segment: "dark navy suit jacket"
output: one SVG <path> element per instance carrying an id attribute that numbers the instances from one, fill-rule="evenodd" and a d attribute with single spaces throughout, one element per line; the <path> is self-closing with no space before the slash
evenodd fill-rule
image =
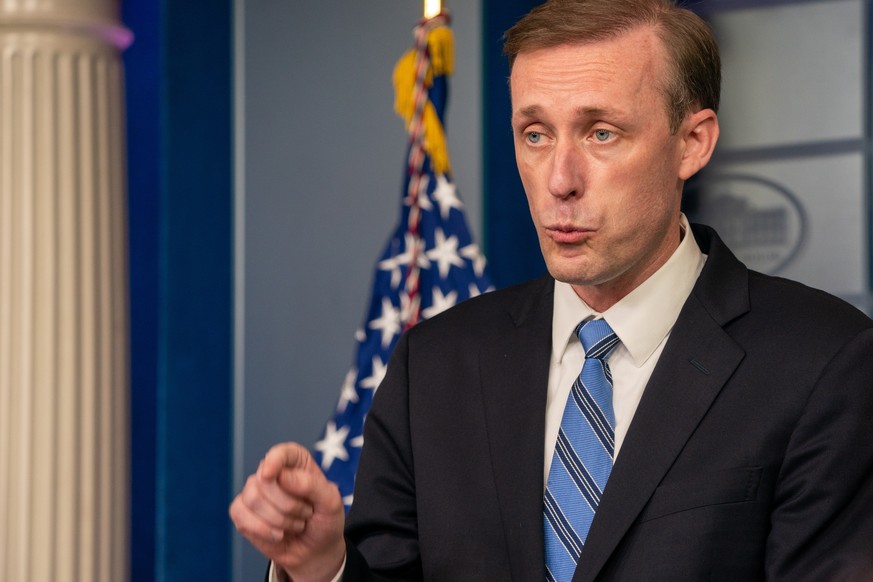
<path id="1" fill-rule="evenodd" d="M 573 581 L 615 580 L 630 581 L 873 580 L 873 321 L 839 299 L 797 283 L 752 272 L 739 262 L 710 228 L 694 226 L 694 234 L 708 260 L 675 325 L 643 395 L 606 488 Z M 542 522 L 544 423 L 550 352 L 553 280 L 544 278 L 473 299 L 413 328 L 402 337 L 369 413 L 354 502 L 347 525 L 348 561 L 344 579 L 544 581 Z"/>

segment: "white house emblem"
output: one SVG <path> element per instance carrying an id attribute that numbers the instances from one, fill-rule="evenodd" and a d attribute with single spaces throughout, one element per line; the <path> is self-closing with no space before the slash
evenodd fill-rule
<path id="1" fill-rule="evenodd" d="M 686 211 L 690 220 L 712 226 L 737 256 L 751 269 L 775 275 L 795 258 L 802 246 L 807 225 L 805 214 L 797 198 L 782 186 L 770 180 L 753 176 L 732 174 L 708 176 L 686 191 L 687 205 Z"/>

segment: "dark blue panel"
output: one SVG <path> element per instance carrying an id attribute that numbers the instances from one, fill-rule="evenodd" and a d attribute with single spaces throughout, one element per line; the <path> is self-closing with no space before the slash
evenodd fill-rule
<path id="1" fill-rule="evenodd" d="M 128 119 L 132 357 L 132 499 L 131 578 L 133 582 L 231 579 L 231 532 L 226 508 L 231 495 L 232 313 L 232 9 L 231 0 L 125 0 L 123 17 L 136 39 L 125 55 Z"/>
<path id="2" fill-rule="evenodd" d="M 483 13 L 484 122 L 485 126 L 484 150 L 484 181 L 485 246 L 492 278 L 498 288 L 543 274 L 545 269 L 535 231 L 532 224 L 523 188 L 516 168 L 510 124 L 511 112 L 508 85 L 509 70 L 506 58 L 502 55 L 502 37 L 504 32 L 540 1 L 533 0 L 512 0 L 496 1 L 484 0 Z"/>
<path id="3" fill-rule="evenodd" d="M 131 582 L 149 582 L 155 579 L 155 472 L 157 357 L 159 306 L 159 270 L 158 266 L 160 194 L 160 107 L 161 81 L 160 58 L 160 5 L 152 0 L 126 0 L 123 4 L 122 19 L 135 35 L 134 42 L 125 53 L 128 152 L 129 234 L 131 357 Z"/>
<path id="4" fill-rule="evenodd" d="M 198 580 L 230 580 L 231 565 L 231 525 L 226 512 L 232 489 L 232 210 L 232 4 L 230 0 L 165 0 L 163 159 L 163 188 L 161 223 L 162 294 L 158 389 L 157 564 L 159 578 L 167 582 Z"/>

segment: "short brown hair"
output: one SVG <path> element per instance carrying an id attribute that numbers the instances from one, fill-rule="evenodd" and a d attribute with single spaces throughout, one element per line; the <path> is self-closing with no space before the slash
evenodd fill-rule
<path id="1" fill-rule="evenodd" d="M 720 96 L 721 70 L 719 51 L 714 35 L 708 24 L 690 10 L 678 6 L 671 0 L 550 0 L 535 8 L 504 34 L 504 52 L 509 58 L 510 68 L 520 52 L 554 47 L 565 44 L 595 42 L 610 39 L 635 27 L 648 25 L 654 28 L 669 55 L 668 78 L 661 89 L 664 95 L 671 131 L 676 132 L 687 113 L 695 108 L 718 110 Z"/>

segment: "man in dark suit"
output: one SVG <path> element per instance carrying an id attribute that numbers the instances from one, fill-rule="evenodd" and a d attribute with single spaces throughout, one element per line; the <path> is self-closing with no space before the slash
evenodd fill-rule
<path id="1" fill-rule="evenodd" d="M 410 330 L 401 339 L 368 417 L 354 503 L 345 528 L 340 497 L 302 446 L 288 443 L 273 447 L 230 508 L 236 527 L 275 564 L 271 576 L 301 580 L 671 580 L 870 580 L 873 570 L 873 321 L 842 301 L 796 283 L 746 270 L 710 228 L 689 225 L 679 209 L 684 182 L 708 163 L 718 138 L 719 58 L 713 36 L 702 20 L 664 0 L 552 0 L 530 13 L 506 34 L 517 162 L 550 276 L 471 300 Z M 586 343 L 586 327 L 599 329 L 594 346 Z"/>

